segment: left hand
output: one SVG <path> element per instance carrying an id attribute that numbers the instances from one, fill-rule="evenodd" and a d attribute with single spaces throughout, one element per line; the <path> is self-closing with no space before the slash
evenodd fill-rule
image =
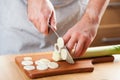
<path id="1" fill-rule="evenodd" d="M 89 46 L 93 40 L 97 32 L 97 27 L 95 27 L 99 25 L 89 20 L 88 16 L 84 16 L 79 22 L 70 29 L 69 29 L 65 35 L 63 37 L 64 40 L 66 45 L 70 52 L 74 47 L 75 46 L 76 47 L 75 50 L 74 54 L 70 54 L 74 57 L 77 58 L 81 56 L 82 54 L 83 56 L 83 52 L 84 54 L 86 50 Z"/>

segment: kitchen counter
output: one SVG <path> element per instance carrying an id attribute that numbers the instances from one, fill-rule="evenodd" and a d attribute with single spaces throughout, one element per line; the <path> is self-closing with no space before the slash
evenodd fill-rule
<path id="1" fill-rule="evenodd" d="M 94 64 L 94 71 L 92 72 L 78 73 L 70 74 L 60 75 L 47 77 L 35 79 L 31 79 L 34 80 L 120 80 L 120 55 L 115 55 L 115 58 L 114 62 L 110 62 L 104 63 Z M 5 56 L 0 56 L 0 80 L 32 80 L 26 76 L 24 72 L 22 72 L 16 64 L 15 61 L 15 57 L 19 55 L 7 55 Z M 35 53 L 31 54 L 33 53 L 29 54 L 22 54 L 22 56 L 25 55 L 34 55 L 32 54 L 36 55 L 40 53 L 33 54 Z"/>

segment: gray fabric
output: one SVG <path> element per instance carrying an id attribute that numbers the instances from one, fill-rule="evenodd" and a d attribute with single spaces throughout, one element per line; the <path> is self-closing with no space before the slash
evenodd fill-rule
<path id="1" fill-rule="evenodd" d="M 24 53 L 37 52 L 52 51 L 53 49 L 53 44 L 56 43 L 56 36 L 52 33 L 47 36 L 45 36 L 39 32 L 37 30 L 32 23 L 28 20 L 27 13 L 27 0 L 1 0 L 0 3 L 0 55 L 11 54 L 17 54 Z M 77 0 L 75 1 L 69 5 L 59 8 L 56 9 L 57 21 L 58 32 L 61 36 L 65 34 L 64 33 L 78 21 L 84 12 L 85 8 L 87 4 L 88 3 L 83 0 Z"/>
<path id="2" fill-rule="evenodd" d="M 51 0 L 51 1 L 53 4 L 55 8 L 57 8 L 65 6 L 73 2 L 74 1 L 76 0 Z"/>

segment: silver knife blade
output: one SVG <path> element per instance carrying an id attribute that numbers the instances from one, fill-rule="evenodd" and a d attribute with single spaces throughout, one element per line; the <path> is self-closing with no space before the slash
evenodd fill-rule
<path id="1" fill-rule="evenodd" d="M 70 54 L 70 53 L 65 45 L 64 48 L 65 49 L 67 50 L 67 55 L 66 62 L 71 63 L 69 64 L 74 64 L 75 63 L 71 55 Z M 49 28 L 50 26 L 50 28 L 55 34 L 58 38 L 60 37 L 57 32 L 53 29 L 51 25 L 48 25 Z"/>
<path id="2" fill-rule="evenodd" d="M 70 54 L 70 53 L 66 47 L 65 45 L 65 49 L 67 50 L 67 56 L 66 61 L 71 64 L 74 64 L 75 63 L 71 55 Z"/>
<path id="3" fill-rule="evenodd" d="M 60 37 L 57 32 L 53 29 L 51 25 L 48 25 L 49 28 L 54 32 L 58 39 Z"/>

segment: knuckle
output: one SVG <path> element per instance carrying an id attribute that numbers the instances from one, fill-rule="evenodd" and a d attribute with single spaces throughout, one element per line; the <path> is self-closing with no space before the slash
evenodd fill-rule
<path id="1" fill-rule="evenodd" d="M 81 34 L 80 37 L 81 38 L 85 40 L 88 40 L 89 38 L 87 35 L 83 34 Z"/>
<path id="2" fill-rule="evenodd" d="M 34 22 L 39 21 L 39 17 L 30 16 L 28 17 L 31 22 Z"/>
<path id="3" fill-rule="evenodd" d="M 31 21 L 33 21 L 33 17 L 30 15 L 28 15 L 28 19 Z"/>
<path id="4" fill-rule="evenodd" d="M 68 45 L 69 50 L 72 50 L 74 45 L 71 43 L 69 44 Z"/>
<path id="5" fill-rule="evenodd" d="M 48 17 L 51 13 L 51 11 L 49 10 L 44 10 L 40 13 L 42 14 L 44 18 Z"/>
<path id="6" fill-rule="evenodd" d="M 48 19 L 48 15 L 44 14 L 42 14 L 41 13 L 40 18 L 41 21 L 46 20 Z"/>

